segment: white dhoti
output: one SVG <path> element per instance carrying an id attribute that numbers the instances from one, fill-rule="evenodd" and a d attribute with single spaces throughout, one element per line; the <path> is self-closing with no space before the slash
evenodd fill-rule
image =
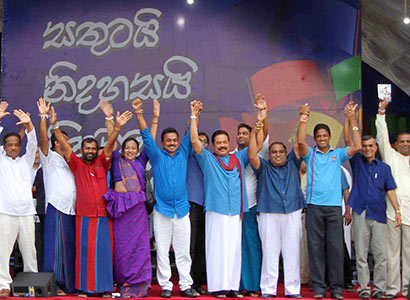
<path id="1" fill-rule="evenodd" d="M 263 256 L 262 260 L 261 283 L 261 288 L 262 294 L 271 294 L 276 295 L 277 291 L 277 285 L 279 273 L 279 259 L 280 253 L 282 253 L 284 270 L 285 295 L 293 295 L 300 294 L 300 244 L 302 233 L 301 210 L 296 211 L 288 214 L 270 213 L 260 213 L 258 217 L 258 224 L 259 232 L 262 244 L 262 250 Z"/>
<path id="2" fill-rule="evenodd" d="M 206 257 L 207 279 L 208 292 L 227 291 L 239 291 L 241 271 L 241 243 L 242 227 L 240 215 L 226 215 L 210 211 L 206 211 Z"/>

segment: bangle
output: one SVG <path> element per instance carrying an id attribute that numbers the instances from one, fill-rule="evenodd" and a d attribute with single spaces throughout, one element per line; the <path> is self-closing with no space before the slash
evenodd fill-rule
<path id="1" fill-rule="evenodd" d="M 115 125 L 114 130 L 116 130 L 120 131 L 121 129 L 121 127 L 116 126 Z"/>
<path id="2" fill-rule="evenodd" d="M 48 119 L 49 117 L 49 115 L 47 114 L 39 114 L 38 116 L 42 118 L 40 119 Z"/>
<path id="3" fill-rule="evenodd" d="M 401 214 L 400 211 L 401 210 L 395 210 L 395 212 Z"/>
<path id="4" fill-rule="evenodd" d="M 378 112 L 380 113 L 384 113 L 387 111 L 384 109 L 378 109 Z"/>
<path id="5" fill-rule="evenodd" d="M 57 122 L 55 125 L 52 125 L 52 129 L 54 130 L 59 128 L 59 126 Z"/>
<path id="6" fill-rule="evenodd" d="M 156 121 L 152 121 L 152 124 L 158 124 L 158 121 L 154 122 Z"/>
<path id="7" fill-rule="evenodd" d="M 355 126 L 351 128 L 353 129 L 351 130 L 356 131 L 360 129 L 356 126 Z"/>
<path id="8" fill-rule="evenodd" d="M 138 110 L 135 110 L 135 113 L 140 114 L 142 114 L 144 110 L 142 109 Z"/>
<path id="9" fill-rule="evenodd" d="M 110 117 L 105 117 L 105 120 L 108 120 L 106 121 L 110 120 L 114 120 L 114 117 L 112 116 Z"/>
<path id="10" fill-rule="evenodd" d="M 197 119 L 197 116 L 193 115 L 192 116 L 191 114 L 190 119 Z"/>

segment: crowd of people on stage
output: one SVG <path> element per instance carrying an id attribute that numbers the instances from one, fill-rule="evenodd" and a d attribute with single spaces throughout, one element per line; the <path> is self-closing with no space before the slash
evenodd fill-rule
<path id="1" fill-rule="evenodd" d="M 37 101 L 39 121 L 39 142 L 32 119 L 38 112 L 12 111 L 25 131 L 4 134 L 0 157 L 0 297 L 9 297 L 12 278 L 9 271 L 9 261 L 16 240 L 23 258 L 25 272 L 53 272 L 61 295 L 67 294 L 111 296 L 115 282 L 122 298 L 146 297 L 151 286 L 152 274 L 149 213 L 146 206 L 147 162 L 152 166 L 155 201 L 152 217 L 156 254 L 156 277 L 162 290 L 161 297 L 170 298 L 174 296 L 169 252 L 172 245 L 179 278 L 180 296 L 194 298 L 209 293 L 220 299 L 250 297 L 272 298 L 277 295 L 280 255 L 283 260 L 285 297 L 301 299 L 301 281 L 308 256 L 309 278 L 315 299 L 325 298 L 328 289 L 332 299 L 343 299 L 346 273 L 343 224 L 352 222 L 358 283 L 357 292 L 361 299 L 392 299 L 408 293 L 410 267 L 410 132 L 400 133 L 395 143 L 391 146 L 385 116 L 388 101 L 380 100 L 376 119 L 377 137 L 361 136 L 356 117 L 357 104 L 350 102 L 344 108 L 345 121 L 344 130 L 345 148 L 334 148 L 330 145 L 331 131 L 328 125 L 321 123 L 314 125 L 313 135 L 316 145 L 312 146 L 306 142 L 307 123 L 310 115 L 310 105 L 301 105 L 294 147 L 289 151 L 284 141 L 269 141 L 267 106 L 263 96 L 257 94 L 255 102 L 256 124 L 240 124 L 237 129 L 237 148 L 230 153 L 230 137 L 227 131 L 217 130 L 211 135 L 201 131 L 199 119 L 204 104 L 197 100 L 191 102 L 187 129 L 183 137 L 171 126 L 161 132 L 162 149 L 155 143 L 160 114 L 160 103 L 154 99 L 151 126 L 147 125 L 144 115 L 143 102 L 139 99 L 132 100 L 132 111 L 116 112 L 109 102 L 101 101 L 100 108 L 104 115 L 108 138 L 102 149 L 94 137 L 84 138 L 81 143 L 81 157 L 74 153 L 69 142 L 69 136 L 60 129 L 55 108 L 42 97 Z M 117 139 L 122 128 L 132 119 L 134 114 L 136 118 L 144 145 L 131 136 L 119 144 Z M 33 183 L 43 179 L 44 188 L 35 187 L 36 198 L 45 197 L 44 217 L 39 220 L 33 196 Z M 350 188 L 341 165 L 349 159 L 354 183 Z M 0 122 L 9 114 L 7 101 L 0 103 Z M 372 285 L 368 260 L 369 252 L 374 256 L 374 267 Z M 42 241 L 36 240 L 36 226 L 41 221 Z M 27 139 L 24 155 L 20 156 L 22 139 Z M 212 143 L 213 153 L 208 149 Z"/>

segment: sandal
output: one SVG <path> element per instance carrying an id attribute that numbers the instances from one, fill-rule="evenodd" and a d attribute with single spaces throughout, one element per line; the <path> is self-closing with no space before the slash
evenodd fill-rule
<path id="1" fill-rule="evenodd" d="M 225 293 L 223 292 L 217 292 L 216 294 L 215 292 L 215 297 L 218 299 L 225 299 L 227 297 Z"/>
<path id="2" fill-rule="evenodd" d="M 244 298 L 244 295 L 242 294 L 238 291 L 232 291 L 228 293 L 227 297 L 232 298 Z"/>

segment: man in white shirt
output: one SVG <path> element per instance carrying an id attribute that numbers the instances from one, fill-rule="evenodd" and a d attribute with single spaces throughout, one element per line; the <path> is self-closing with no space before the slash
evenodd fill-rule
<path id="1" fill-rule="evenodd" d="M 387 202 L 387 231 L 388 235 L 387 244 L 387 281 L 386 298 L 391 299 L 396 297 L 400 290 L 405 297 L 408 293 L 408 287 L 410 276 L 410 173 L 410 133 L 400 133 L 397 138 L 396 145 L 397 151 L 391 147 L 389 140 L 389 135 L 387 125 L 385 119 L 385 113 L 388 101 L 380 101 L 378 113 L 376 117 L 377 141 L 382 160 L 390 166 L 394 180 L 397 186 L 396 193 L 399 204 L 399 212 L 401 213 L 402 223 L 401 227 L 396 227 L 394 222 L 396 213 L 389 200 Z M 402 271 L 402 275 L 400 279 L 400 268 Z"/>
<path id="2" fill-rule="evenodd" d="M 5 154 L 0 154 L 0 246 L 0 297 L 4 298 L 10 296 L 10 285 L 12 279 L 9 273 L 9 261 L 16 239 L 18 242 L 20 251 L 22 255 L 24 263 L 24 272 L 37 272 L 37 264 L 35 244 L 35 232 L 34 217 L 36 212 L 32 196 L 32 167 L 35 159 L 35 155 L 37 148 L 37 140 L 35 130 L 29 115 L 21 110 L 14 110 L 14 114 L 19 120 L 16 125 L 22 124 L 26 129 L 27 141 L 26 152 L 23 156 L 19 157 L 21 146 L 21 137 L 16 133 L 9 133 L 4 136 L 3 143 Z M 9 105 L 4 101 L 0 103 L 0 120 L 9 114 L 6 110 Z M 0 132 L 4 129 L 0 126 Z"/>
<path id="3" fill-rule="evenodd" d="M 45 223 L 44 230 L 44 272 L 54 272 L 57 284 L 64 292 L 71 293 L 75 292 L 75 210 L 76 190 L 74 176 L 65 160 L 61 145 L 56 139 L 54 133 L 51 137 L 51 142 L 52 146 L 49 150 L 49 142 L 47 134 L 47 118 L 56 118 L 56 115 L 50 113 L 50 103 L 47 104 L 44 98 L 40 98 L 37 103 L 40 116 L 40 158 L 44 176 L 45 193 L 47 202 Z M 67 134 L 63 133 L 64 137 L 68 140 Z M 58 295 L 65 295 L 61 290 Z"/>

